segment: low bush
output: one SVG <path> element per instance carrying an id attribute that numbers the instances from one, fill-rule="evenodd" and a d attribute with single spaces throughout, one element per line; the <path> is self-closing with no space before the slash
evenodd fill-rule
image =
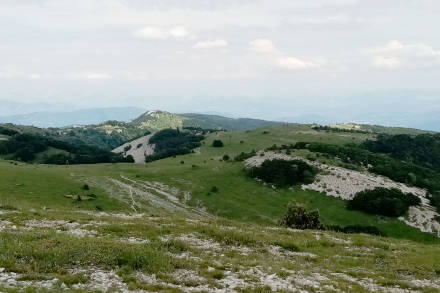
<path id="1" fill-rule="evenodd" d="M 374 226 L 350 225 L 342 227 L 340 226 L 330 226 L 322 224 L 320 220 L 319 211 L 309 211 L 302 205 L 294 202 L 290 202 L 287 207 L 287 211 L 283 217 L 280 221 L 280 225 L 283 226 L 296 229 L 309 229 L 328 230 L 337 232 L 341 232 L 347 234 L 354 234 L 361 233 L 380 236 L 385 236 L 387 235 Z"/>
<path id="2" fill-rule="evenodd" d="M 213 147 L 223 147 L 224 145 L 222 141 L 220 140 L 214 140 L 212 144 Z"/>
<path id="3" fill-rule="evenodd" d="M 287 210 L 280 222 L 280 225 L 292 228 L 299 229 L 319 229 L 322 227 L 320 223 L 319 216 L 319 211 L 314 211 L 310 212 L 303 206 L 294 202 L 290 202 L 287 207 Z"/>
<path id="4" fill-rule="evenodd" d="M 313 182 L 317 173 L 316 169 L 305 162 L 298 160 L 285 160 L 276 159 L 272 160 L 266 160 L 258 167 L 254 167 L 249 170 L 249 176 L 257 178 L 262 180 L 265 182 L 277 185 L 278 186 L 290 186 L 298 184 L 308 184 Z"/>
<path id="5" fill-rule="evenodd" d="M 353 210 L 360 210 L 371 214 L 382 215 L 392 217 L 397 217 L 406 213 L 411 205 L 418 205 L 422 202 L 416 195 L 409 193 L 404 193 L 396 188 L 390 189 L 379 187 L 372 190 L 366 190 L 357 193 L 352 200 L 348 202 L 347 208 Z"/>

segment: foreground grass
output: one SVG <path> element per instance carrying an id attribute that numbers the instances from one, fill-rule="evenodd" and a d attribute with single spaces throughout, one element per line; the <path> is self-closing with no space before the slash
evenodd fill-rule
<path id="1" fill-rule="evenodd" d="M 152 210 L 136 217 L 121 218 L 118 214 L 107 213 L 103 214 L 38 210 L 39 217 L 32 212 L 2 214 L 0 219 L 13 222 L 17 229 L 6 229 L 0 232 L 0 268 L 4 268 L 6 272 L 19 274 L 17 288 L 27 282 L 37 288 L 43 281 L 52 281 L 53 285 L 44 290 L 56 292 L 62 288 L 75 291 L 93 290 L 94 272 L 115 273 L 119 281 L 112 280 L 115 292 L 123 287 L 133 290 L 140 289 L 173 292 L 187 291 L 191 288 L 224 288 L 232 278 L 242 280 L 247 285 L 239 286 L 243 292 L 255 292 L 259 287 L 268 289 L 272 283 L 264 281 L 269 275 L 277 283 L 290 282 L 297 287 L 312 292 L 327 286 L 344 291 L 366 291 L 397 286 L 401 288 L 430 292 L 438 280 L 440 272 L 440 246 L 365 235 L 349 235 L 325 231 L 300 231 L 241 223 L 216 218 L 210 219 L 181 214 L 156 213 Z M 69 227 L 71 223 L 78 223 L 84 230 L 95 231 L 93 235 L 73 236 Z M 56 226 L 34 227 L 30 230 L 29 221 L 52 222 L 56 219 L 67 219 Z M 198 278 L 181 279 L 182 272 Z M 3 285 L 2 291 L 12 292 L 16 289 Z M 425 285 L 420 285 L 417 280 L 425 280 Z M 130 238 L 139 242 L 129 242 Z"/>

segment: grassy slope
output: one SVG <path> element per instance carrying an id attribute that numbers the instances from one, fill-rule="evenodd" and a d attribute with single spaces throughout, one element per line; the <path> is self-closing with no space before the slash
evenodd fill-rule
<path id="1" fill-rule="evenodd" d="M 170 273 L 183 269 L 194 270 L 214 285 L 229 271 L 239 271 L 260 265 L 271 274 L 286 278 L 285 268 L 306 275 L 317 273 L 326 274 L 330 279 L 327 283 L 343 291 L 369 291 L 358 284 L 336 277 L 330 277 L 329 272 L 344 273 L 354 278 L 370 278 L 382 286 L 398 285 L 405 288 L 419 288 L 406 282 L 408 277 L 420 279 L 437 279 L 440 268 L 440 249 L 436 238 L 411 228 L 398 221 L 345 210 L 343 201 L 308 191 L 274 190 L 257 183 L 244 175 L 242 163 L 227 163 L 218 160 L 225 154 L 232 156 L 242 151 L 258 150 L 276 143 L 292 143 L 301 140 L 341 143 L 364 140 L 368 136 L 364 134 L 349 134 L 315 133 L 305 126 L 271 127 L 243 133 L 223 133 L 210 135 L 199 153 L 161 160 L 145 165 L 121 164 L 108 164 L 84 166 L 53 166 L 18 164 L 0 161 L 0 210 L 15 208 L 21 213 L 0 214 L 0 220 L 11 221 L 18 226 L 29 220 L 60 219 L 76 223 L 87 223 L 105 221 L 106 225 L 83 228 L 97 230 L 101 238 L 88 237 L 80 238 L 46 228 L 23 230 L 0 231 L 0 267 L 24 275 L 24 280 L 40 280 L 56 278 L 68 285 L 89 280 L 90 276 L 79 272 L 70 274 L 67 270 L 77 266 L 97 268 L 105 270 L 115 269 L 130 288 L 156 291 L 181 292 L 163 285 L 159 286 L 144 283 L 134 276 L 136 272 L 155 273 L 159 277 L 172 283 Z M 192 204 L 197 205 L 199 200 L 213 213 L 224 217 L 210 219 L 179 213 L 171 213 L 152 207 L 144 209 L 147 216 L 127 220 L 108 216 L 98 217 L 96 207 L 108 213 L 130 212 L 128 206 L 110 197 L 101 188 L 95 187 L 88 191 L 82 189 L 84 182 L 98 180 L 105 177 L 120 178 L 120 174 L 134 179 L 157 180 L 193 193 Z M 325 222 L 340 225 L 357 223 L 375 225 L 393 237 L 386 238 L 363 235 L 347 235 L 330 232 L 294 231 L 283 229 L 275 230 L 271 228 L 284 211 L 286 203 L 292 199 L 306 203 L 311 208 L 318 208 Z M 180 240 L 162 241 L 160 237 L 179 237 L 193 233 L 202 239 L 219 242 L 222 253 L 213 255 L 205 249 L 195 248 Z M 275 257 L 267 251 L 269 244 L 285 249 L 314 254 L 317 258 L 298 255 Z M 94 201 L 75 201 L 64 197 L 65 193 L 85 195 L 92 192 L 98 196 Z M 121 244 L 120 238 L 136 237 L 149 240 L 148 244 Z M 209 145 L 213 139 L 222 139 L 226 144 L 224 148 L 214 148 Z M 251 257 L 233 251 L 234 247 L 251 249 Z M 172 257 L 181 253 L 188 253 L 193 259 Z M 220 192 L 208 194 L 212 186 L 217 186 Z M 0 284 L 1 291 L 14 292 L 11 288 L 3 288 Z M 231 231 L 221 227 L 235 227 Z M 264 288 L 259 288 L 260 292 L 269 292 Z M 410 240 L 398 240 L 393 238 L 406 238 Z M 91 211 L 86 214 L 77 211 Z M 304 287 L 313 292 L 312 287 Z"/>
<path id="2" fill-rule="evenodd" d="M 193 204 L 199 199 L 212 213 L 232 219 L 250 221 L 264 224 L 276 222 L 282 214 L 287 203 L 291 200 L 295 200 L 305 203 L 310 209 L 318 209 L 325 223 L 344 226 L 353 224 L 374 225 L 393 237 L 413 239 L 420 241 L 438 241 L 435 237 L 412 228 L 395 219 L 372 216 L 359 212 L 346 210 L 344 201 L 323 195 L 313 191 L 279 189 L 275 190 L 265 187 L 249 178 L 243 173 L 243 164 L 234 162 L 223 162 L 219 160 L 225 153 L 232 157 L 243 151 L 259 150 L 275 144 L 289 144 L 298 141 L 316 141 L 334 143 L 358 142 L 370 136 L 365 134 L 327 133 L 319 132 L 319 135 L 306 126 L 285 126 L 281 127 L 270 127 L 249 132 L 239 133 L 226 133 L 214 134 L 209 137 L 199 153 L 175 158 L 171 158 L 148 164 L 147 167 L 135 170 L 130 167 L 119 166 L 123 171 L 142 178 L 156 180 L 191 191 L 193 195 Z M 213 139 L 221 139 L 226 145 L 222 148 L 214 148 L 210 146 Z M 211 186 L 215 186 L 219 189 L 219 193 L 210 193 Z M 270 133 L 263 134 L 264 130 Z M 183 159 L 185 164 L 180 164 Z"/>
<path id="3" fill-rule="evenodd" d="M 315 141 L 335 143 L 358 142 L 370 136 L 366 134 L 356 134 L 315 132 L 306 126 L 283 126 L 281 127 L 270 127 L 247 132 L 229 133 L 219 133 L 209 136 L 198 153 L 166 159 L 144 165 L 121 164 L 59 167 L 51 166 L 7 166 L 11 169 L 24 170 L 22 175 L 7 172 L 10 179 L 17 181 L 21 178 L 28 180 L 37 180 L 35 188 L 33 181 L 23 184 L 31 190 L 49 190 L 46 196 L 70 192 L 69 188 L 72 184 L 61 184 L 60 188 L 53 186 L 44 187 L 46 181 L 29 175 L 33 173 L 40 174 L 39 168 L 47 169 L 48 173 L 61 178 L 53 182 L 62 182 L 62 180 L 73 180 L 72 175 L 88 178 L 108 176 L 117 178 L 121 174 L 133 178 L 159 181 L 191 192 L 193 197 L 190 204 L 196 205 L 199 200 L 211 213 L 234 220 L 254 222 L 261 224 L 275 224 L 282 215 L 286 205 L 290 200 L 294 200 L 305 203 L 310 209 L 318 209 L 324 222 L 328 224 L 345 226 L 354 224 L 367 225 L 375 225 L 392 237 L 412 239 L 419 241 L 438 241 L 435 237 L 412 228 L 395 219 L 368 215 L 360 212 L 346 210 L 344 201 L 323 195 L 313 191 L 281 189 L 274 189 L 263 186 L 247 177 L 243 170 L 243 163 L 237 162 L 224 162 L 220 160 L 223 155 L 228 154 L 231 158 L 242 151 L 258 150 L 275 144 L 287 144 L 299 141 Z M 213 139 L 221 139 L 226 145 L 222 148 L 214 148 L 210 146 Z M 214 185 L 220 190 L 216 193 L 209 192 Z M 7 180 L 7 177 L 0 180 Z M 50 185 L 51 180 L 47 179 Z"/>

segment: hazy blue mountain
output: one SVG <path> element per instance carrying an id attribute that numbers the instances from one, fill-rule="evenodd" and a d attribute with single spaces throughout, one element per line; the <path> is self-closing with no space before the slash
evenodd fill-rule
<path id="1" fill-rule="evenodd" d="M 124 121 L 130 121 L 145 112 L 145 109 L 133 107 L 122 107 L 120 108 L 98 108 L 78 110 L 69 112 L 37 112 L 28 114 L 16 115 L 0 117 L 0 123 L 11 123 L 19 125 L 30 125 L 40 127 L 62 127 L 76 125 L 85 125 L 98 124 L 109 120 Z"/>

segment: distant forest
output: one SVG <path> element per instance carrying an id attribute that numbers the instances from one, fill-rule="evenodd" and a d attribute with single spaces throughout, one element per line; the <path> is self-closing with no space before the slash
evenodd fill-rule
<path id="1" fill-rule="evenodd" d="M 22 134 L 12 131 L 7 134 L 12 135 L 8 140 L 0 142 L 0 155 L 6 158 L 26 162 L 32 162 L 36 160 L 40 163 L 64 165 L 65 164 L 90 164 L 99 163 L 122 162 L 134 162 L 131 156 L 125 158 L 119 154 L 115 154 L 99 148 L 79 143 L 77 144 L 64 142 L 40 135 L 36 134 Z M 5 134 L 5 128 L 0 129 L 0 133 Z"/>
<path id="2" fill-rule="evenodd" d="M 152 155 L 146 157 L 146 162 L 150 162 L 156 160 L 173 156 L 186 154 L 191 153 L 194 148 L 201 146 L 201 142 L 204 138 L 203 134 L 195 133 L 189 129 L 182 131 L 178 129 L 165 129 L 155 133 L 150 139 L 148 143 L 155 144 L 155 153 Z"/>

